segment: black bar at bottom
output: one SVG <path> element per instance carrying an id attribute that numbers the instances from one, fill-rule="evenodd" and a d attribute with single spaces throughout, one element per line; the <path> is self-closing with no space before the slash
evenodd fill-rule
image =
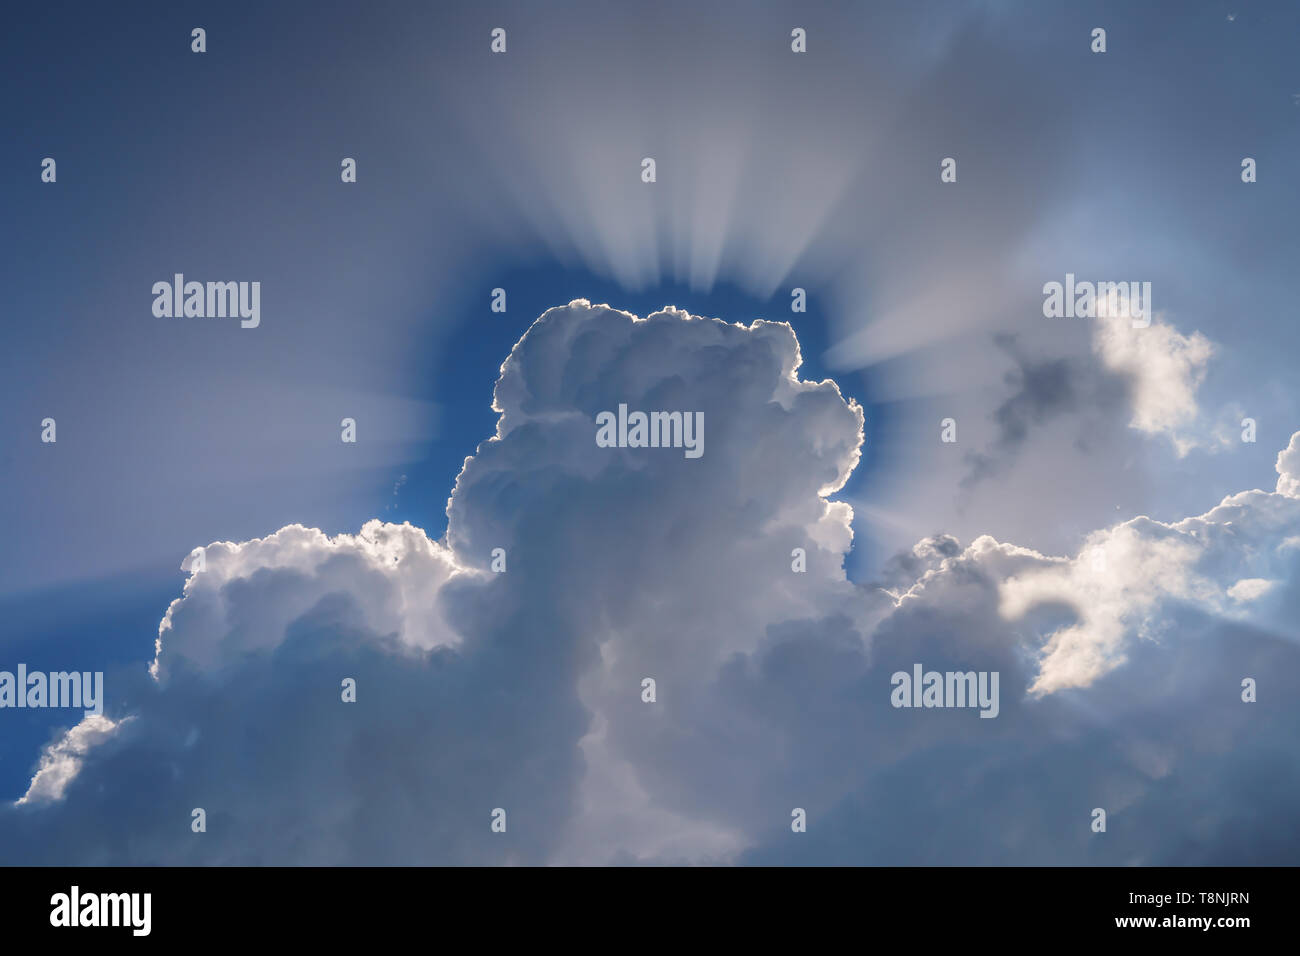
<path id="1" fill-rule="evenodd" d="M 886 930 L 926 944 L 943 941 L 1121 939 L 1186 942 L 1197 939 L 1228 946 L 1261 934 L 1286 934 L 1295 870 L 1287 868 L 861 868 L 442 869 L 429 868 L 3 868 L 0 919 L 6 943 L 27 939 L 84 943 L 113 938 L 128 945 L 197 942 L 212 944 L 288 940 L 296 944 L 364 942 L 404 934 L 459 947 L 445 932 L 468 933 L 465 942 L 513 940 L 538 943 L 587 938 L 595 945 L 715 939 L 732 944 L 744 939 L 806 943 L 845 933 L 865 944 Z"/>

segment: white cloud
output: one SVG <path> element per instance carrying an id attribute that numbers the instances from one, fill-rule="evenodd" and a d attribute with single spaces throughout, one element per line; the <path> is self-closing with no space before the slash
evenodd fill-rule
<path id="1" fill-rule="evenodd" d="M 504 362 L 495 395 L 498 431 L 466 461 L 448 504 L 448 534 L 433 542 L 420 529 L 369 521 L 358 534 L 331 536 L 295 525 L 251 542 L 212 544 L 159 628 L 155 680 L 106 724 L 82 724 L 49 750 L 28 794 L 42 808 L 20 822 L 0 812 L 0 832 L 17 860 L 165 863 L 507 863 L 736 860 L 819 847 L 824 859 L 848 853 L 879 861 L 1042 861 L 1080 852 L 1040 818 L 1032 791 L 1004 789 L 1007 780 L 1063 781 L 1159 817 L 1164 812 L 1156 782 L 1177 781 L 1191 744 L 1152 725 L 1118 749 L 1091 715 L 1082 724 L 1057 692 L 1069 688 L 1106 696 L 1150 638 L 1181 641 L 1164 626 L 1182 614 L 1269 626 L 1274 603 L 1241 599 L 1265 579 L 1284 595 L 1295 578 L 1283 542 L 1300 534 L 1300 498 L 1255 491 L 1229 497 L 1206 514 L 1167 525 L 1144 517 L 1092 533 L 1076 557 L 1053 557 L 984 536 L 964 548 L 946 535 L 928 539 L 898 559 L 881 588 L 850 583 L 842 565 L 852 541 L 850 508 L 826 500 L 859 462 L 864 414 L 831 383 L 800 381 L 798 343 L 785 323 L 728 324 L 667 310 L 642 319 L 580 300 L 541 316 Z M 1003 709 L 995 722 L 897 711 L 889 705 L 889 672 L 916 662 L 1000 671 Z M 708 439 L 703 458 L 596 446 L 594 415 L 619 405 L 704 411 Z M 935 814 L 969 813 L 982 822 L 895 846 L 886 833 L 930 834 Z M 1184 665 L 1172 707 L 1183 707 L 1219 671 Z M 793 805 L 805 807 L 816 824 L 798 848 L 783 839 Z M 194 805 L 209 812 L 205 840 L 176 840 Z M 837 813 L 860 835 L 825 845 L 816 836 Z M 1086 736 L 1100 755 L 1093 767 L 1053 744 Z M 507 808 L 509 838 L 489 832 L 489 811 Z M 1194 702 L 1227 735 L 1242 721 Z M 340 701 L 342 678 L 357 679 L 357 703 Z M 1144 850 L 1162 859 L 1172 852 L 1153 832 Z M 488 571 L 495 547 L 507 551 L 506 573 Z M 641 701 L 642 678 L 657 680 L 657 702 Z M 807 573 L 792 571 L 792 549 L 806 549 Z M 1109 705 L 1118 716 L 1132 706 L 1128 688 Z M 860 819 L 895 821 L 863 831 Z"/>
<path id="2" fill-rule="evenodd" d="M 1275 467 L 1279 475 L 1276 486 L 1277 493 L 1291 497 L 1300 497 L 1300 432 L 1293 434 L 1286 449 L 1279 453 Z"/>
<path id="3" fill-rule="evenodd" d="M 1124 662 L 1126 651 L 1136 639 L 1159 636 L 1174 604 L 1187 603 L 1214 614 L 1237 614 L 1228 602 L 1249 603 L 1265 595 L 1293 572 L 1280 544 L 1300 530 L 1300 499 L 1251 490 L 1230 496 L 1205 514 L 1166 524 L 1143 516 L 1091 534 L 1076 557 L 1068 560 L 1043 558 L 1037 567 L 1008 576 L 1000 585 L 1002 613 L 1010 619 L 1020 618 L 1035 606 L 1058 601 L 1072 607 L 1076 621 L 1045 634 L 1039 672 L 1030 690 L 1035 693 L 1085 686 Z"/>
<path id="4" fill-rule="evenodd" d="M 50 745 L 42 755 L 39 767 L 23 797 L 16 804 L 38 804 L 61 799 L 66 785 L 77 775 L 84 757 L 92 748 L 109 740 L 119 728 L 121 722 L 117 723 L 101 715 L 91 715 L 86 717 L 61 738 Z"/>
<path id="5" fill-rule="evenodd" d="M 249 653 L 272 651 L 284 638 L 288 626 L 335 590 L 345 590 L 363 605 L 367 622 L 380 634 L 393 634 L 407 648 L 424 650 L 457 644 L 459 638 L 443 618 L 438 596 L 444 586 L 457 577 L 476 573 L 458 565 L 450 551 L 411 525 L 386 524 L 376 519 L 366 523 L 357 535 L 342 534 L 332 537 L 300 525 L 289 525 L 268 536 L 241 543 L 213 542 L 204 549 L 204 570 L 192 571 L 184 586 L 184 596 L 172 602 L 160 625 L 151 672 L 161 679 L 178 660 L 202 670 L 214 670 Z M 256 576 L 272 573 L 291 575 L 296 584 L 249 613 L 230 591 Z M 187 569 L 195 562 L 191 555 L 184 564 Z"/>
<path id="6" fill-rule="evenodd" d="M 1148 327 L 1134 328 L 1124 301 L 1113 315 L 1103 300 L 1095 320 L 1093 349 L 1108 369 L 1125 375 L 1131 381 L 1133 413 L 1129 426 L 1148 434 L 1167 434 L 1181 457 L 1203 442 L 1188 431 L 1198 416 L 1196 393 L 1204 379 L 1208 362 L 1215 351 L 1213 344 L 1198 331 L 1186 336 L 1157 316 Z"/>
<path id="7" fill-rule="evenodd" d="M 1235 601 L 1242 602 L 1253 601 L 1263 596 L 1276 587 L 1278 582 L 1260 578 L 1243 578 L 1228 588 L 1227 595 Z"/>
<path id="8" fill-rule="evenodd" d="M 622 737 L 648 714 L 638 696 L 643 675 L 658 677 L 663 710 L 709 679 L 729 655 L 754 650 L 773 623 L 859 600 L 841 565 L 851 541 L 851 509 L 823 496 L 843 484 L 857 462 L 862 436 L 862 409 L 845 401 L 834 383 L 800 381 L 798 345 L 788 324 L 757 321 L 746 328 L 669 309 L 643 319 L 579 300 L 539 318 L 504 363 L 496 390 L 498 433 L 467 460 L 448 504 L 448 536 L 437 543 L 416 528 L 369 521 L 357 535 L 331 535 L 294 525 L 246 543 L 212 543 L 160 625 L 153 670 L 158 682 L 118 751 L 62 791 L 73 815 L 103 780 L 147 753 L 175 769 L 167 782 L 236 832 L 259 832 L 258 859 L 338 862 L 358 840 L 360 858 L 391 861 L 425 849 L 435 859 L 468 861 L 507 846 L 456 835 L 494 806 L 511 806 L 525 830 L 530 806 L 553 805 L 536 824 L 550 834 L 566 833 L 565 858 L 589 862 L 619 851 L 634 858 L 737 851 L 737 828 L 691 820 L 649 795 Z M 703 411 L 707 439 L 702 459 L 596 446 L 594 414 L 624 402 L 631 407 Z M 144 859 L 234 861 L 249 850 L 241 841 L 179 848 L 160 835 L 134 845 Z M 422 830 L 421 838 L 374 846 L 359 835 L 384 826 Z M 273 795 L 249 789 L 250 762 L 280 780 Z M 635 821 L 617 846 L 581 834 L 607 828 Z M 516 859 L 550 859 L 552 837 L 538 839 Z M 342 704 L 338 684 L 347 675 L 358 679 L 358 703 Z M 584 825 L 567 832 L 568 806 L 587 807 Z M 491 551 L 506 550 L 507 573 L 490 573 Z M 808 572 L 791 572 L 793 548 L 806 549 Z M 392 781 L 412 775 L 410 797 Z M 311 820 L 291 824 L 307 801 Z M 441 828 L 422 818 L 437 812 Z"/>

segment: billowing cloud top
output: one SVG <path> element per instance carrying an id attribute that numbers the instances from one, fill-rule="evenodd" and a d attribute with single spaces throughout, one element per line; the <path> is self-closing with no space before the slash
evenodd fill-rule
<path id="1" fill-rule="evenodd" d="M 1295 833 L 1274 828 L 1300 794 L 1296 757 L 1296 570 L 1300 552 L 1300 433 L 1279 458 L 1277 491 L 1234 494 L 1203 515 L 1168 524 L 1142 517 L 1093 533 L 1075 557 L 1052 557 L 983 536 L 966 547 L 948 537 L 929 538 L 892 562 L 888 580 L 862 585 L 844 575 L 853 511 L 831 499 L 860 460 L 864 412 L 832 383 L 799 380 L 799 345 L 789 324 L 758 321 L 744 327 L 668 309 L 643 319 L 580 299 L 541 315 L 503 363 L 495 394 L 498 430 L 467 459 L 448 502 L 445 539 L 378 521 L 334 538 L 296 524 L 254 541 L 210 544 L 160 626 L 152 673 L 110 684 L 108 709 L 49 746 L 26 796 L 0 814 L 7 863 L 564 863 L 568 862 L 1181 863 L 1296 861 Z M 958 709 L 895 708 L 891 674 L 924 668 L 999 673 L 1001 700 L 996 720 Z M 619 408 L 703 413 L 704 455 L 596 444 L 596 415 Z M 1108 834 L 1092 834 L 1089 813 L 1100 806 L 1112 815 Z M 1242 679 L 1259 680 L 1258 703 L 1241 702 Z M 792 808 L 807 812 L 807 833 L 791 832 Z M 205 809 L 206 832 L 190 829 L 193 809 Z M 495 809 L 506 811 L 506 832 L 492 832 Z"/>

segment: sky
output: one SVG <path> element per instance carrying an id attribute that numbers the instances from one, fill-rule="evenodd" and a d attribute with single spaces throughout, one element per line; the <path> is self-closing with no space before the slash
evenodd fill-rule
<path id="1" fill-rule="evenodd" d="M 3 36 L 1 408 L 0 670 L 105 672 L 105 711 L 0 708 L 0 861 L 22 863 L 1294 864 L 1297 860 L 1300 507 L 1300 330 L 1294 320 L 1300 91 L 1294 3 L 484 3 L 43 5 L 17 13 Z M 702 412 L 705 454 L 597 445 L 596 415 L 619 407 Z M 260 282 L 260 321 L 154 315 L 152 287 L 179 272 L 189 280 Z M 892 676 L 923 669 L 1000 674 L 996 718 L 958 708 L 894 707 Z M 1150 283 L 1151 320 L 1044 316 L 1044 285 L 1077 280 Z"/>

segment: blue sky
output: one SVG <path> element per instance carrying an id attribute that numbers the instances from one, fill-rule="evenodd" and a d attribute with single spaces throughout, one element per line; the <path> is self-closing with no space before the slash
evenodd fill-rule
<path id="1" fill-rule="evenodd" d="M 345 654 L 415 694 L 434 669 L 450 696 L 412 715 L 486 724 L 494 692 L 544 693 L 507 667 L 519 621 L 537 621 L 548 679 L 569 691 L 535 744 L 565 770 L 546 810 L 559 835 L 518 846 L 516 862 L 606 862 L 577 831 L 602 834 L 617 861 L 1039 862 L 1025 835 L 996 827 L 950 851 L 879 845 L 853 822 L 962 765 L 979 801 L 1004 802 L 1012 753 L 1043 754 L 1038 774 L 1065 758 L 1021 726 L 1010 703 L 992 740 L 899 726 L 874 669 L 933 640 L 935 657 L 974 664 L 986 650 L 1045 728 L 1076 741 L 1139 819 L 1176 818 L 1201 842 L 1128 835 L 1128 852 L 1042 836 L 1048 862 L 1255 862 L 1256 830 L 1232 842 L 1230 823 L 1248 812 L 1295 835 L 1291 816 L 1190 779 L 1184 807 L 1170 788 L 1194 759 L 1164 732 L 1173 716 L 1194 712 L 1249 736 L 1232 691 L 1244 666 L 1225 645 L 1274 670 L 1295 665 L 1295 579 L 1278 455 L 1300 428 L 1294 287 L 1300 110 L 1293 3 L 967 3 L 566 5 L 139 4 L 126 13 L 76 3 L 24 10 L 5 33 L 0 247 L 5 282 L 2 510 L 11 545 L 0 553 L 0 666 L 108 671 L 112 719 L 141 715 L 77 776 L 84 788 L 41 813 L 148 825 L 93 801 L 92 784 L 182 763 L 152 727 L 187 718 L 147 676 L 159 623 L 187 580 L 179 564 L 194 546 L 262 539 L 291 524 L 354 536 L 369 519 L 410 523 L 474 569 L 490 533 L 537 557 L 508 599 L 448 591 L 435 617 L 461 636 L 429 644 L 370 604 L 361 576 L 316 593 L 261 551 L 231 552 L 219 601 L 247 616 L 175 636 L 228 648 L 310 592 L 267 661 L 222 660 L 220 679 L 306 688 L 304 634 L 385 636 L 390 624 L 429 657 L 409 671 L 362 638 Z M 673 471 L 591 473 L 565 426 L 533 416 L 538 401 L 562 418 L 597 393 L 615 399 L 621 387 L 713 402 L 735 457 L 692 487 Z M 778 389 L 787 342 L 768 333 L 624 330 L 622 317 L 575 309 L 558 314 L 517 357 L 542 382 L 552 361 L 563 381 L 514 408 L 529 424 L 466 466 L 498 424 L 491 402 L 503 361 L 541 314 L 579 298 L 644 317 L 668 305 L 731 323 L 790 322 L 806 383 L 834 379 L 844 403 L 800 398 L 786 433 L 750 389 Z M 1065 278 L 1150 281 L 1158 334 L 1107 341 L 1097 321 L 1044 319 L 1042 285 Z M 649 737 L 595 679 L 598 659 L 659 665 L 712 703 L 674 704 L 673 729 Z M 261 281 L 262 323 L 153 317 L 150 287 L 180 271 L 190 279 Z M 70 724 L 65 711 L 3 711 L 0 784 L 16 800 Z M 786 593 L 747 536 L 759 515 L 825 549 L 816 589 L 782 607 L 753 596 Z M 502 790 L 529 791 L 499 758 L 527 750 L 523 708 L 461 764 L 456 745 L 412 729 L 393 752 L 436 752 L 447 780 L 489 763 Z M 1269 711 L 1266 732 L 1215 756 L 1290 793 L 1295 711 Z M 1234 521 L 1245 551 L 1188 557 L 1172 529 L 1253 488 L 1268 494 Z M 401 837 L 357 823 L 345 844 L 269 848 L 265 861 L 401 862 Z M 734 735 L 753 748 L 738 772 L 777 808 L 712 806 L 709 764 Z M 850 544 L 805 485 L 851 460 L 848 400 L 862 408 L 861 451 L 833 498 L 852 506 Z M 692 651 L 642 632 L 639 616 L 668 604 L 723 623 Z M 791 849 L 773 841 L 802 782 L 836 826 Z M 1094 546 L 1163 574 L 1107 584 L 1071 571 Z M 216 850 L 176 850 L 142 832 L 143 861 L 244 859 L 242 821 Z M 581 602 L 602 568 L 647 575 L 641 598 L 589 607 Z M 543 351 L 570 324 L 626 360 L 603 367 Z M 861 759 L 862 779 L 761 754 L 822 738 L 826 760 Z M 689 549 L 718 606 L 647 567 Z M 497 863 L 499 847 L 462 842 L 451 823 L 426 858 Z M 619 502 L 631 492 L 677 530 L 660 541 Z M 839 701 L 809 725 L 781 707 L 781 696 Z M 1178 662 L 1162 705 L 1134 714 L 1130 701 Z M 612 794 L 642 806 L 637 825 L 590 810 Z M 235 747 L 193 758 L 192 777 L 216 781 Z M 463 536 L 448 532 L 448 496 L 464 466 Z M 479 812 L 424 781 L 411 800 Z M 207 713 L 192 715 L 205 740 L 244 733 Z M 1219 671 L 1232 710 L 1195 709 Z M 1241 580 L 1272 582 L 1251 607 L 1228 591 Z M 1041 803 L 1026 811 L 1045 835 L 1061 825 Z M 874 603 L 921 586 L 924 607 Z M 947 581 L 968 572 L 988 585 L 978 597 Z M 341 418 L 358 420 L 359 442 L 339 442 Z M 491 28 L 507 28 L 508 52 L 489 52 Z M 357 158 L 358 182 L 340 183 L 341 158 Z M 807 29 L 808 53 L 790 52 L 791 28 Z M 957 158 L 957 182 L 940 183 L 940 159 Z M 44 417 L 58 420 L 57 444 L 38 441 Z M 944 418 L 958 420 L 958 442 L 938 441 Z M 207 53 L 190 52 L 192 27 L 207 30 Z M 1105 54 L 1088 49 L 1095 26 L 1108 30 Z M 1242 417 L 1258 422 L 1255 443 L 1239 441 Z M 45 156 L 57 159 L 57 183 L 39 180 Z M 807 312 L 790 312 L 792 288 L 807 290 Z M 639 180 L 644 156 L 656 158 L 657 182 Z M 1258 161 L 1258 182 L 1240 181 L 1245 156 Z M 358 771 L 386 781 L 403 762 Z M 976 547 L 983 537 L 1039 557 Z M 495 287 L 509 296 L 504 315 L 488 308 Z M 135 862 L 119 843 L 96 858 Z M 611 547 L 602 562 L 564 552 Z M 294 725 L 268 704 L 267 727 Z M 834 832 L 858 834 L 841 857 Z M 1115 745 L 1125 726 L 1146 744 Z M 1201 335 L 1210 357 L 1186 359 Z"/>

